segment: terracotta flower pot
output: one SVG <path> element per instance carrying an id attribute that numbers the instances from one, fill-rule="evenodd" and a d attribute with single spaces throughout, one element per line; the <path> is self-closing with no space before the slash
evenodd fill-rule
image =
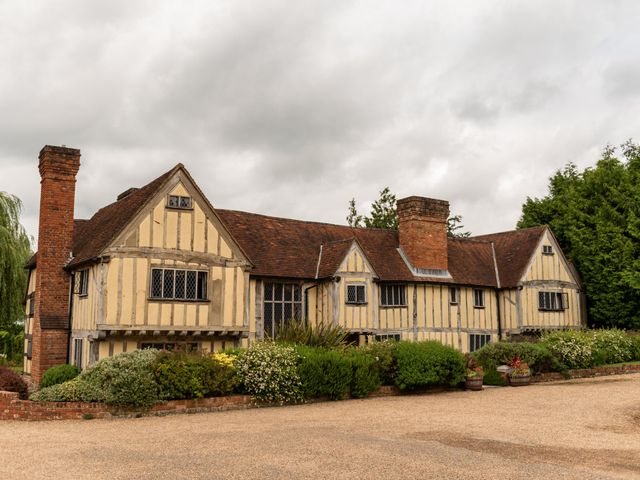
<path id="1" fill-rule="evenodd" d="M 475 391 L 479 391 L 482 390 L 483 380 L 483 376 L 477 375 L 473 377 L 466 377 L 466 385 L 465 385 L 467 390 Z"/>

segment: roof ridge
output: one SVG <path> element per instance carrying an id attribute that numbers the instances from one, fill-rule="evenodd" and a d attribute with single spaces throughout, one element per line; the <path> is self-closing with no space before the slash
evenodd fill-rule
<path id="1" fill-rule="evenodd" d="M 395 232 L 398 230 L 375 227 L 354 227 L 347 225 L 343 225 L 334 223 L 317 221 L 296 219 L 294 218 L 277 216 L 239 210 L 219 208 L 216 208 L 216 211 L 224 211 L 232 213 L 237 213 L 262 217 L 272 219 L 290 221 L 309 224 L 322 225 L 327 225 L 333 227 L 339 227 L 352 230 L 353 231 L 384 231 Z"/>
<path id="2" fill-rule="evenodd" d="M 480 239 L 484 237 L 488 237 L 491 236 L 508 234 L 512 233 L 521 232 L 539 229 L 549 228 L 549 226 L 545 224 L 546 225 L 541 225 L 532 227 L 528 227 L 520 229 L 518 228 L 499 232 L 487 233 L 489 234 L 475 235 L 468 239 Z"/>

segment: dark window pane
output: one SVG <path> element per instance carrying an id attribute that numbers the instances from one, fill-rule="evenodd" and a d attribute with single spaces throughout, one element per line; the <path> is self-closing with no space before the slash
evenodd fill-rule
<path id="1" fill-rule="evenodd" d="M 287 301 L 292 301 L 293 297 L 292 286 L 291 284 L 285 284 L 284 287 L 284 300 Z"/>
<path id="2" fill-rule="evenodd" d="M 174 292 L 174 270 L 164 270 L 163 298 L 173 298 Z"/>
<path id="3" fill-rule="evenodd" d="M 206 300 L 207 296 L 207 272 L 198 272 L 198 286 L 197 299 L 200 300 Z"/>
<path id="4" fill-rule="evenodd" d="M 272 319 L 273 317 L 273 305 L 270 303 L 264 303 L 264 327 L 265 337 L 271 338 L 273 335 L 272 325 L 273 325 Z"/>
<path id="5" fill-rule="evenodd" d="M 197 272 L 193 271 L 187 271 L 186 284 L 186 299 L 192 300 L 196 299 L 197 283 Z"/>
<path id="6" fill-rule="evenodd" d="M 160 298 L 162 295 L 162 269 L 152 269 L 152 275 L 151 296 L 154 298 Z"/>
<path id="7" fill-rule="evenodd" d="M 176 208 L 180 207 L 179 206 L 179 197 L 177 196 L 169 196 L 169 207 Z"/>
<path id="8" fill-rule="evenodd" d="M 348 285 L 347 288 L 347 302 L 350 303 L 355 303 L 357 298 L 356 297 L 356 287 L 353 285 Z"/>
<path id="9" fill-rule="evenodd" d="M 283 316 L 283 304 L 281 303 L 274 303 L 273 306 L 273 310 L 274 310 L 273 314 L 273 318 L 276 323 L 281 320 L 282 320 Z"/>
<path id="10" fill-rule="evenodd" d="M 274 299 L 275 301 L 279 301 L 283 300 L 283 288 L 282 284 L 275 284 L 274 287 Z"/>
<path id="11" fill-rule="evenodd" d="M 185 299 L 185 276 L 186 272 L 181 270 L 175 272 L 175 298 L 180 299 Z"/>
<path id="12" fill-rule="evenodd" d="M 302 318 L 302 307 L 301 303 L 295 303 L 294 306 L 294 318 L 297 320 L 301 320 Z"/>
<path id="13" fill-rule="evenodd" d="M 293 316 L 293 314 L 292 303 L 284 303 L 283 306 L 283 314 L 282 318 L 285 320 L 290 320 Z"/>
<path id="14" fill-rule="evenodd" d="M 387 294 L 387 289 L 388 287 L 384 285 L 382 285 L 381 288 L 381 305 L 388 305 Z"/>
<path id="15" fill-rule="evenodd" d="M 273 287 L 274 287 L 273 283 L 265 283 L 264 290 L 264 299 L 265 301 L 269 301 L 273 300 Z"/>
<path id="16" fill-rule="evenodd" d="M 191 208 L 191 198 L 189 197 L 180 197 L 180 208 L 188 209 Z"/>
<path id="17" fill-rule="evenodd" d="M 295 285 L 293 286 L 294 294 L 294 301 L 298 302 L 301 301 L 301 288 L 299 285 Z"/>

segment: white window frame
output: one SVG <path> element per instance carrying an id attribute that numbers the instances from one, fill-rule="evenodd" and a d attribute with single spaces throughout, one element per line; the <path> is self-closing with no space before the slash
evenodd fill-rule
<path id="1" fill-rule="evenodd" d="M 538 291 L 538 311 L 557 312 L 568 309 L 568 293 L 559 291 Z"/>
<path id="2" fill-rule="evenodd" d="M 474 301 L 474 305 L 473 303 L 474 308 L 485 308 L 485 294 L 484 289 L 475 288 L 473 289 Z"/>
<path id="3" fill-rule="evenodd" d="M 368 302 L 368 296 L 367 287 L 366 283 L 358 282 L 352 282 L 350 283 L 346 283 L 345 288 L 345 304 L 350 305 L 366 305 Z M 349 301 L 349 288 L 352 287 L 356 289 L 356 301 Z M 358 297 L 358 290 L 362 288 L 364 300 L 359 301 Z"/>
<path id="4" fill-rule="evenodd" d="M 460 288 L 458 287 L 449 287 L 449 303 L 452 305 L 458 305 L 460 301 Z"/>
<path id="5" fill-rule="evenodd" d="M 380 306 L 385 307 L 406 307 L 407 305 L 406 284 L 395 284 L 380 284 Z M 399 293 L 400 299 L 396 299 L 396 293 Z M 390 295 L 392 301 L 389 303 Z M 384 290 L 385 294 L 382 294 Z M 366 299 L 366 293 L 365 296 Z"/>
<path id="6" fill-rule="evenodd" d="M 149 283 L 149 290 L 148 297 L 150 301 L 168 301 L 191 302 L 208 302 L 209 272 L 205 270 L 195 269 L 174 268 L 161 266 L 150 266 Z M 196 285 L 195 298 L 186 298 L 186 278 L 189 272 L 195 272 L 196 278 Z M 184 272 L 185 278 L 184 297 L 175 297 L 175 284 L 176 272 Z M 165 271 L 173 271 L 173 297 L 165 296 L 164 281 L 165 283 Z M 160 296 L 154 295 L 154 271 L 161 271 L 161 292 Z M 204 296 L 200 297 L 199 295 L 199 277 L 201 274 L 205 275 L 204 287 Z"/>
<path id="7" fill-rule="evenodd" d="M 551 245 L 543 245 L 542 247 L 542 251 L 543 255 L 554 255 L 553 246 Z"/>

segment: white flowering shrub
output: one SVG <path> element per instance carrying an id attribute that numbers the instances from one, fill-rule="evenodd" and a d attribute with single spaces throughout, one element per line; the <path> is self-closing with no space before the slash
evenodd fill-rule
<path id="1" fill-rule="evenodd" d="M 242 389 L 258 401 L 277 403 L 294 402 L 302 399 L 301 390 L 301 381 L 297 371 L 298 354 L 292 347 L 268 342 L 260 342 L 254 344 L 239 355 L 235 363 Z"/>
<path id="2" fill-rule="evenodd" d="M 631 336 L 624 331 L 615 328 L 609 329 L 594 330 L 590 331 L 593 339 L 595 349 L 594 360 L 594 364 L 606 364 L 627 362 L 634 359 L 634 344 Z"/>
<path id="3" fill-rule="evenodd" d="M 553 354 L 568 368 L 572 369 L 581 368 L 586 368 L 592 365 L 595 346 L 593 335 L 588 332 L 571 330 L 567 331 L 557 331 L 548 333 L 542 336 L 542 341 Z"/>

